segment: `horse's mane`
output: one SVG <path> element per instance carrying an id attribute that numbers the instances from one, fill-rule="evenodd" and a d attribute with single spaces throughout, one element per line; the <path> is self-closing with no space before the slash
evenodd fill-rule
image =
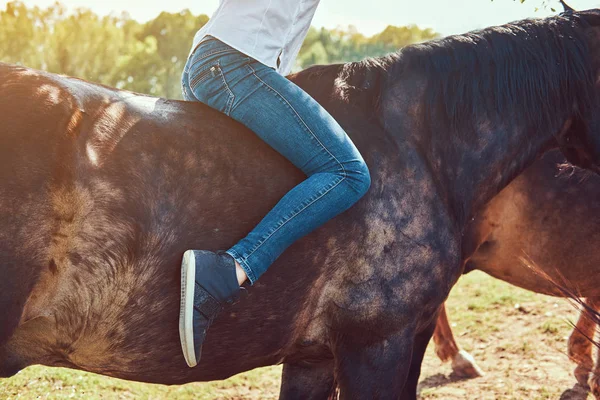
<path id="1" fill-rule="evenodd" d="M 576 112 L 585 113 L 595 99 L 594 76 L 586 31 L 589 23 L 577 14 L 567 13 L 544 19 L 530 19 L 409 46 L 389 55 L 343 65 L 336 83 L 341 94 L 348 97 L 358 89 L 360 93 L 371 96 L 373 111 L 377 111 L 379 98 L 398 80 L 404 78 L 424 78 L 428 85 L 425 91 L 426 117 L 446 118 L 455 131 L 473 131 L 474 124 L 482 118 L 518 124 L 525 127 L 546 130 L 552 129 L 564 115 L 558 115 L 557 111 L 571 110 L 576 104 Z"/>

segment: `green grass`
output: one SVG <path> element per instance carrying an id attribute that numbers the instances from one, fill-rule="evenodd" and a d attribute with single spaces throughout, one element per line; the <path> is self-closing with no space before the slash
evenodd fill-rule
<path id="1" fill-rule="evenodd" d="M 484 337 L 497 331 L 497 326 L 501 326 L 507 316 L 521 315 L 525 318 L 529 315 L 542 315 L 546 312 L 540 309 L 540 296 L 534 293 L 526 291 L 490 277 L 480 272 L 476 271 L 462 277 L 454 288 L 446 304 L 449 315 L 450 322 L 470 332 L 471 336 Z M 572 329 L 566 322 L 565 318 L 559 316 L 549 315 L 538 330 L 550 336 L 567 336 Z M 546 302 L 552 302 L 552 298 L 543 296 Z"/>
<path id="2" fill-rule="evenodd" d="M 21 372 L 11 379 L 0 381 L 0 399 L 54 399 L 58 400 L 67 399 L 105 399 L 109 400 L 134 399 L 139 400 L 176 399 L 186 400 L 231 399 L 276 399 L 278 394 L 281 367 L 262 368 L 238 375 L 227 380 L 207 383 L 194 383 L 181 386 L 169 386 L 131 382 L 88 373 L 59 368 L 49 368 L 34 366 Z"/>

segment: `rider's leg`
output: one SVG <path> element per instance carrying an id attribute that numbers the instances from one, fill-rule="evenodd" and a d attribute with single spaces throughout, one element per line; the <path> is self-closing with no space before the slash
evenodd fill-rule
<path id="1" fill-rule="evenodd" d="M 247 236 L 219 257 L 229 265 L 228 276 L 235 272 L 235 259 L 253 284 L 288 246 L 351 206 L 366 193 L 370 184 L 369 172 L 359 152 L 344 131 L 328 112 L 299 87 L 273 70 L 215 39 L 211 39 L 200 44 L 192 56 L 184 73 L 184 90 L 191 96 L 225 113 L 245 125 L 307 175 L 307 179 L 289 191 Z M 188 258 L 186 262 L 202 265 L 201 270 L 206 270 L 205 264 L 213 263 L 214 253 L 202 251 L 191 251 L 194 255 L 193 259 Z M 202 276 L 202 272 L 195 271 L 195 277 L 198 284 L 192 286 L 204 288 L 213 275 Z M 207 319 L 200 329 L 205 332 L 212 317 L 207 318 L 200 312 L 194 320 Z M 195 357 L 198 361 L 202 336 L 196 345 Z M 220 303 L 235 294 L 219 298 L 208 291 Z"/>

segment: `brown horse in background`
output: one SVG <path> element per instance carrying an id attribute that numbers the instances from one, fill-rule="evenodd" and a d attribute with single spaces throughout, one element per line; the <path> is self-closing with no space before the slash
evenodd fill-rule
<path id="1" fill-rule="evenodd" d="M 545 151 L 558 146 L 572 163 L 600 172 L 600 151 L 600 9 L 537 20 L 527 20 L 405 48 L 396 54 L 361 62 L 310 68 L 292 77 L 338 119 L 358 147 L 371 169 L 372 187 L 355 207 L 292 246 L 248 293 L 248 299 L 225 311 L 211 329 L 203 350 L 203 364 L 190 370 L 182 358 L 178 337 L 179 267 L 185 248 L 220 249 L 240 239 L 302 175 L 244 127 L 204 105 L 151 98 L 20 67 L 0 64 L 0 345 L 0 376 L 9 376 L 31 364 L 69 367 L 132 380 L 170 384 L 221 379 L 256 367 L 284 363 L 281 399 L 325 399 L 338 388 L 342 399 L 415 399 L 422 358 L 434 329 L 438 311 L 475 248 L 463 238 L 470 221 L 502 189 Z M 243 196 L 229 195 L 240 188 Z"/>
<path id="2" fill-rule="evenodd" d="M 565 297 L 566 293 L 556 283 L 570 288 L 570 292 L 584 298 L 589 308 L 597 310 L 600 305 L 600 189 L 600 176 L 578 169 L 564 170 L 565 159 L 559 152 L 553 151 L 546 154 L 497 195 L 473 222 L 467 231 L 466 239 L 476 243 L 477 250 L 466 262 L 465 273 L 475 270 L 480 270 L 494 277 L 530 291 L 548 295 Z M 569 340 L 568 353 L 577 364 L 575 375 L 580 384 L 591 387 L 593 393 L 598 397 L 600 393 L 600 364 L 593 365 L 592 344 L 587 338 L 593 338 L 597 327 L 583 312 Z M 444 305 L 439 316 L 433 338 L 436 345 L 436 352 L 442 360 L 452 360 L 452 368 L 457 375 L 465 377 L 479 376 L 482 372 L 468 353 L 461 351 L 453 336 Z M 535 270 L 525 265 L 530 259 L 535 265 Z"/>

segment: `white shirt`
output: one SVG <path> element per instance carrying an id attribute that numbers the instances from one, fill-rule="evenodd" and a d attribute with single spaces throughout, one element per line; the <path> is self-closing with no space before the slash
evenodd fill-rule
<path id="1" fill-rule="evenodd" d="M 315 12 L 320 0 L 221 0 L 219 6 L 206 25 L 197 32 L 194 38 L 192 52 L 204 36 L 211 35 L 232 47 L 270 67 L 275 68 L 280 74 L 285 75 L 290 72 L 308 31 Z M 280 58 L 280 64 L 277 68 L 277 59 Z"/>

